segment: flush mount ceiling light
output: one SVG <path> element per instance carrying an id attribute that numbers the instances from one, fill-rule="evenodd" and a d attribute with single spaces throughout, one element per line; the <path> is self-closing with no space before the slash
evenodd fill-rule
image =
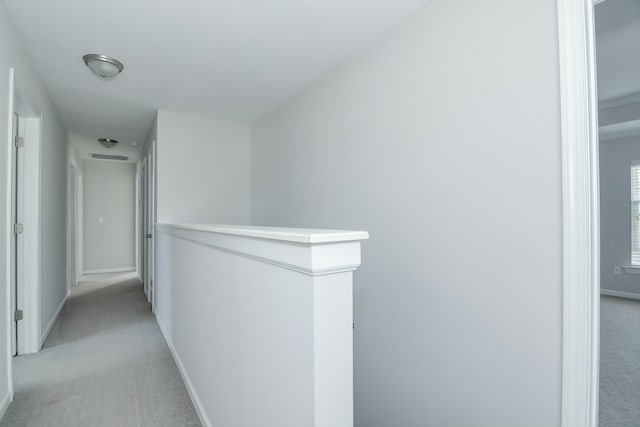
<path id="1" fill-rule="evenodd" d="M 118 141 L 113 139 L 103 138 L 101 138 L 97 141 L 101 144 L 106 148 L 111 148 L 117 144 L 118 144 Z"/>
<path id="2" fill-rule="evenodd" d="M 97 54 L 88 54 L 83 56 L 83 59 L 85 63 L 92 72 L 95 75 L 102 80 L 111 80 L 118 76 L 125 66 L 122 63 L 116 59 L 105 55 Z"/>

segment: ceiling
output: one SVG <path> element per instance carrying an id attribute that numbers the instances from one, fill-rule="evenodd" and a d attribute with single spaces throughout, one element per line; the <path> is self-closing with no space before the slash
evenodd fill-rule
<path id="1" fill-rule="evenodd" d="M 597 58 L 598 90 L 600 100 L 606 100 L 632 94 L 640 93 L 640 0 L 607 0 L 595 7 Z"/>
<path id="2" fill-rule="evenodd" d="M 56 107 L 69 131 L 93 141 L 98 137 L 114 138 L 126 143 L 143 140 L 157 109 L 212 116 L 222 119 L 251 122 L 275 107 L 351 54 L 430 1 L 428 0 L 191 0 L 183 2 L 172 0 L 4 0 L 26 48 L 45 83 Z M 85 53 L 98 53 L 115 57 L 126 65 L 118 79 L 108 82 L 100 81 L 89 72 L 81 59 Z"/>

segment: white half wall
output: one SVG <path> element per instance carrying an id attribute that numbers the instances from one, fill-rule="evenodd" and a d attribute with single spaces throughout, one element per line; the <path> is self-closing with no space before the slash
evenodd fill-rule
<path id="1" fill-rule="evenodd" d="M 163 111 L 159 111 L 157 117 L 157 222 L 184 222 L 248 224 L 250 219 L 249 206 L 250 192 L 249 173 L 249 128 L 245 125 L 220 122 L 210 119 Z"/>
<path id="2" fill-rule="evenodd" d="M 136 265 L 135 256 L 135 190 L 136 164 L 128 162 L 89 160 L 83 160 L 83 269 L 85 273 L 122 270 L 134 270 Z"/>
<path id="3" fill-rule="evenodd" d="M 55 315 L 59 306 L 66 296 L 66 198 L 66 131 L 48 97 L 46 89 L 32 67 L 29 59 L 23 50 L 15 29 L 4 4 L 0 2 L 0 133 L 4 149 L 0 150 L 0 187 L 5 198 L 4 208 L 0 210 L 0 259 L 6 260 L 9 242 L 7 213 L 8 167 L 11 125 L 9 118 L 9 68 L 15 66 L 15 72 L 21 83 L 21 88 L 29 98 L 29 102 L 42 114 L 41 191 L 41 240 L 42 244 L 41 259 L 41 331 L 44 331 Z M 10 326 L 7 321 L 8 298 L 4 297 L 0 306 L 0 402 L 4 402 L 10 388 L 9 368 L 11 361 L 8 357 L 9 350 L 7 346 L 10 339 Z M 0 264 L 0 273 L 6 290 L 10 283 L 8 266 L 3 260 Z"/>
<path id="4" fill-rule="evenodd" d="M 155 315 L 178 366 L 204 427 L 353 427 L 353 385 L 352 272 L 360 263 L 360 241 L 368 237 L 366 232 L 352 231 L 279 229 L 271 227 L 236 227 L 209 225 L 158 224 L 156 231 L 157 262 Z"/>
<path id="5" fill-rule="evenodd" d="M 363 248 L 364 263 L 354 276 L 355 350 L 355 419 L 357 427 L 489 426 L 558 427 L 561 420 L 562 278 L 562 209 L 557 20 L 556 1 L 468 0 L 435 0 L 384 38 L 334 70 L 252 127 L 252 219 L 254 225 L 367 229 L 372 237 Z"/>

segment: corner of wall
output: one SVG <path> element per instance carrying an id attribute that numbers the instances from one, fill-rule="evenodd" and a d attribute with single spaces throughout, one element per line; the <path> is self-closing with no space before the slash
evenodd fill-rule
<path id="1" fill-rule="evenodd" d="M 7 389 L 4 393 L 0 398 L 0 420 L 2 420 L 12 400 L 12 398 L 11 391 Z"/>

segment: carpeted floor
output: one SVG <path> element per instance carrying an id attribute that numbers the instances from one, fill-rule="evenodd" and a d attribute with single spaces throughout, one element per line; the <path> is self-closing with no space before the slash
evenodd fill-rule
<path id="1" fill-rule="evenodd" d="M 175 364 L 147 303 L 138 280 L 131 274 L 115 276 L 104 276 L 95 281 L 82 283 L 74 289 L 71 296 L 40 353 L 14 358 L 14 381 L 15 397 L 0 426 L 57 427 L 116 427 L 143 426 L 164 427 L 188 427 L 201 425 Z"/>
<path id="2" fill-rule="evenodd" d="M 640 301 L 607 296 L 601 296 L 601 345 L 599 421 L 599 427 L 633 427 L 640 426 Z"/>

